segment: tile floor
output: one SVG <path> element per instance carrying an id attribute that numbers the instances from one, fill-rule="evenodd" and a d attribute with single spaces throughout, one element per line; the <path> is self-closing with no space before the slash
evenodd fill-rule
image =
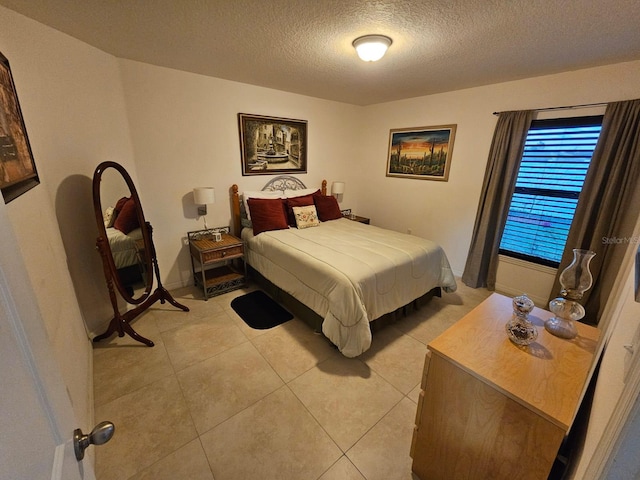
<path id="1" fill-rule="evenodd" d="M 156 342 L 152 349 L 125 337 L 113 337 L 94 346 L 95 421 L 110 420 L 117 426 L 113 440 L 95 450 L 98 480 L 154 479 L 276 480 L 376 480 L 413 479 L 409 452 L 426 345 L 491 293 L 484 289 L 473 290 L 458 281 L 458 292 L 438 298 L 374 332 L 372 348 L 354 360 L 342 356 L 323 336 L 317 335 L 298 318 L 266 331 L 251 330 L 231 309 L 230 300 L 254 288 L 250 287 L 203 301 L 201 293 L 192 286 L 172 292 L 176 300 L 192 309 L 187 314 L 166 304 L 157 304 L 131 324 L 140 334 Z"/>

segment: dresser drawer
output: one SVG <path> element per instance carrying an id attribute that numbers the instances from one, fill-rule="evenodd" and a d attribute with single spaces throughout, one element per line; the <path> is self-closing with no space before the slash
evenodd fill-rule
<path id="1" fill-rule="evenodd" d="M 227 258 L 231 258 L 237 256 L 243 255 L 243 245 L 238 245 L 236 246 L 227 248 L 208 252 L 203 252 L 202 257 L 203 263 L 207 263 L 221 260 Z"/>

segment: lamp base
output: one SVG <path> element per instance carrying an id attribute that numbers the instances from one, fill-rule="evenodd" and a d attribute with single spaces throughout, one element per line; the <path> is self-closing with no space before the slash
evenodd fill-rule
<path id="1" fill-rule="evenodd" d="M 572 339 L 579 335 L 574 321 L 557 317 L 553 317 L 553 318 L 546 320 L 544 325 L 547 331 L 555 336 L 566 339 Z"/>
<path id="2" fill-rule="evenodd" d="M 550 333 L 561 338 L 572 339 L 576 337 L 578 333 L 574 322 L 584 317 L 585 313 L 584 307 L 579 303 L 572 299 L 559 297 L 552 300 L 549 304 L 549 310 L 556 316 L 545 321 L 545 329 Z"/>

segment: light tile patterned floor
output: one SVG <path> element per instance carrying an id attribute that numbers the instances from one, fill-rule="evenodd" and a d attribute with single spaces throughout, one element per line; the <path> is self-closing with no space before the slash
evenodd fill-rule
<path id="1" fill-rule="evenodd" d="M 177 300 L 192 309 L 186 314 L 166 304 L 154 306 L 133 323 L 135 330 L 156 342 L 151 349 L 124 336 L 94 345 L 95 421 L 110 420 L 117 426 L 113 440 L 95 450 L 98 480 L 154 479 L 225 480 L 406 480 L 413 479 L 409 451 L 426 345 L 490 294 L 486 289 L 470 289 L 458 280 L 458 291 L 439 298 L 374 332 L 372 348 L 356 359 L 345 358 L 325 339 L 296 318 L 271 330 L 261 331 L 248 328 L 229 306 L 232 299 L 253 289 L 246 288 L 204 301 L 199 290 L 191 287 L 172 292 Z"/>

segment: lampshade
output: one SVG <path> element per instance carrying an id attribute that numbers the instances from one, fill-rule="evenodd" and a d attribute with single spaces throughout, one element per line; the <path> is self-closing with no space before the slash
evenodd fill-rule
<path id="1" fill-rule="evenodd" d="M 197 205 L 204 205 L 211 204 L 215 203 L 215 192 L 214 188 L 210 187 L 198 187 L 193 190 L 194 196 L 194 203 Z"/>
<path id="2" fill-rule="evenodd" d="M 331 188 L 331 193 L 334 195 L 343 194 L 345 190 L 345 183 L 343 182 L 333 182 Z"/>
<path id="3" fill-rule="evenodd" d="M 364 61 L 376 61 L 382 58 L 391 44 L 392 44 L 392 39 L 383 35 L 367 35 L 356 38 L 353 42 L 353 45 L 356 50 L 359 57 Z"/>

